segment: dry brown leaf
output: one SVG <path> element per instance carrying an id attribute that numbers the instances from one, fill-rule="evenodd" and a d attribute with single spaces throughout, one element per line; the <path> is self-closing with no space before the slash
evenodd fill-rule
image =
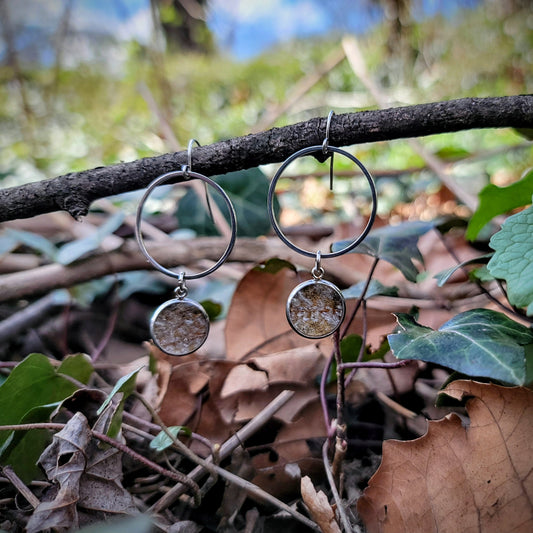
<path id="1" fill-rule="evenodd" d="M 246 364 L 239 364 L 230 370 L 221 391 L 221 398 L 225 398 L 234 394 L 251 391 L 264 391 L 268 386 L 268 377 L 266 372 L 255 369 L 245 363 Z"/>
<path id="2" fill-rule="evenodd" d="M 301 490 L 302 498 L 308 509 L 313 519 L 324 533 L 342 533 L 336 521 L 333 510 L 325 494 L 321 491 L 317 492 L 314 487 L 311 480 L 308 476 L 304 476 L 301 481 Z"/>
<path id="3" fill-rule="evenodd" d="M 250 270 L 242 279 L 236 288 L 226 320 L 226 353 L 229 360 L 240 361 L 249 357 L 274 353 L 309 344 L 309 340 L 301 337 L 290 328 L 285 315 L 285 303 L 292 289 L 300 282 L 310 278 L 309 274 L 293 271 L 285 268 L 274 274 L 264 272 L 254 269 Z"/>
<path id="4" fill-rule="evenodd" d="M 251 359 L 250 362 L 260 369 L 266 372 L 269 384 L 296 383 L 302 385 L 309 385 L 314 383 L 316 377 L 320 375 L 326 362 L 326 357 L 317 344 L 310 344 L 309 345 Z"/>
<path id="5" fill-rule="evenodd" d="M 457 399 L 471 398 L 465 403 L 471 421 L 468 427 L 463 426 L 459 417 L 453 414 L 440 421 L 430 422 L 427 434 L 411 442 L 384 441 L 382 464 L 372 478 L 357 507 L 369 533 L 382 532 L 406 533 L 457 532 L 497 533 L 502 532 L 527 533 L 533 530 L 533 392 L 525 388 L 509 388 L 464 380 L 452 382 L 443 392 Z"/>
<path id="6" fill-rule="evenodd" d="M 91 436 L 86 418 L 77 412 L 64 429 L 54 436 L 52 444 L 46 448 L 38 461 L 49 479 L 56 482 L 59 486 L 59 490 L 52 501 L 42 501 L 32 515 L 27 525 L 27 533 L 32 533 L 52 528 L 62 531 L 79 527 L 79 519 L 77 505 L 79 498 L 79 483 L 85 468 L 85 450 L 90 440 Z"/>
<path id="7" fill-rule="evenodd" d="M 235 429 L 234 418 L 236 410 L 236 398 L 221 398 L 220 394 L 226 378 L 230 370 L 235 366 L 234 362 L 218 360 L 208 361 L 195 360 L 189 357 L 182 363 L 178 362 L 172 368 L 164 396 L 162 397 L 159 409 L 159 415 L 166 426 L 178 426 L 185 425 L 214 442 L 221 442 L 230 436 Z M 205 389 L 206 395 L 202 394 Z"/>
<path id="8" fill-rule="evenodd" d="M 316 441 L 319 449 L 326 436 L 326 428 L 318 395 L 316 392 L 314 401 L 309 402 L 302 408 L 293 422 L 282 426 L 270 448 L 277 453 L 273 454 L 268 452 L 254 456 L 253 462 L 257 472 L 253 482 L 271 494 L 281 498 L 297 496 L 300 485 L 300 477 L 293 476 L 291 471 L 287 471 L 287 465 L 297 464 L 302 475 L 320 478 L 323 474 L 323 464 L 321 456 L 314 456 L 308 444 L 311 439 Z"/>
<path id="9" fill-rule="evenodd" d="M 101 451 L 92 437 L 87 420 L 83 414 L 78 411 L 61 431 L 54 436 L 52 444 L 45 449 L 39 461 L 49 480 L 57 485 L 57 491 L 50 491 L 48 501 L 46 496 L 36 508 L 27 525 L 27 532 L 32 533 L 53 528 L 56 531 L 65 531 L 78 528 L 80 524 L 91 522 L 92 518 L 97 519 L 105 518 L 106 514 L 134 514 L 138 513 L 131 496 L 122 486 L 120 480 L 122 476 L 122 453 L 113 448 Z"/>
<path id="10" fill-rule="evenodd" d="M 315 378 L 321 373 L 325 363 L 325 356 L 317 345 L 311 343 L 310 345 L 281 352 L 250 359 L 245 363 L 238 364 L 229 372 L 221 392 L 221 397 L 224 398 L 234 394 L 253 391 L 264 391 L 271 385 L 290 384 L 305 386 L 309 385 L 313 386 Z"/>

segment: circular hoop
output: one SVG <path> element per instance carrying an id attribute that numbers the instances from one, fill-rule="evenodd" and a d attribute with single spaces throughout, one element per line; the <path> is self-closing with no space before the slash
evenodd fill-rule
<path id="1" fill-rule="evenodd" d="M 220 267 L 226 260 L 231 252 L 235 243 L 237 230 L 236 223 L 236 216 L 234 208 L 229 197 L 219 184 L 204 175 L 194 172 L 188 169 L 177 171 L 171 171 L 160 176 L 151 182 L 140 201 L 137 210 L 135 230 L 136 239 L 141 251 L 146 258 L 156 269 L 165 274 L 176 279 L 189 280 L 197 279 L 206 276 L 210 274 Z M 176 272 L 165 267 L 156 261 L 148 252 L 144 243 L 141 229 L 142 213 L 144 205 L 148 197 L 156 187 L 167 182 L 171 179 L 181 177 L 186 181 L 190 179 L 198 179 L 211 186 L 221 195 L 225 202 L 230 215 L 231 237 L 226 249 L 220 259 L 210 268 L 196 274 L 185 275 L 183 272 Z"/>
<path id="2" fill-rule="evenodd" d="M 276 173 L 270 184 L 267 202 L 269 215 L 272 226 L 279 237 L 285 244 L 295 251 L 308 257 L 316 257 L 317 252 L 308 251 L 298 247 L 289 240 L 282 231 L 275 217 L 273 200 L 275 189 L 277 182 L 288 165 L 296 159 L 303 156 L 318 152 L 323 151 L 323 146 L 316 145 L 299 150 L 290 156 L 281 166 Z M 371 191 L 372 201 L 372 210 L 368 221 L 362 233 L 344 248 L 336 252 L 325 253 L 321 254 L 321 259 L 337 257 L 352 250 L 362 242 L 368 234 L 372 226 L 376 216 L 377 208 L 377 197 L 375 185 L 372 177 L 364 165 L 353 155 L 340 148 L 327 145 L 326 153 L 331 152 L 341 154 L 349 159 L 358 166 L 366 178 Z"/>

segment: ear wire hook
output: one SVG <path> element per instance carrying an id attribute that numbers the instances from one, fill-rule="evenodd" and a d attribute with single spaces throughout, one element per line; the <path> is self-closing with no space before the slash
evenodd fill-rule
<path id="1" fill-rule="evenodd" d="M 192 149 L 195 142 L 199 148 L 201 146 L 199 142 L 195 139 L 190 139 L 188 144 L 187 153 L 187 165 L 182 165 L 182 170 L 186 179 L 188 179 L 190 170 L 192 172 Z M 205 193 L 206 197 L 206 203 L 209 215 L 212 222 L 215 223 L 211 206 L 207 183 L 204 182 Z"/>
<path id="2" fill-rule="evenodd" d="M 328 155 L 329 141 L 331 121 L 334 114 L 334 110 L 331 110 L 328 115 L 327 119 L 326 130 L 326 135 L 322 145 L 322 151 L 324 155 Z M 330 190 L 333 191 L 333 170 L 334 156 L 334 152 L 331 152 L 330 159 Z"/>

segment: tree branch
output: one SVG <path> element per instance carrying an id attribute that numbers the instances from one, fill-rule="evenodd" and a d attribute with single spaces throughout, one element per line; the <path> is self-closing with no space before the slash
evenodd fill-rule
<path id="1" fill-rule="evenodd" d="M 471 98 L 396 108 L 335 115 L 330 132 L 331 144 L 341 146 L 411 137 L 417 137 L 469 129 L 510 127 L 521 128 L 533 128 L 533 95 L 503 97 Z M 125 163 L 68 174 L 52 179 L 0 190 L 0 222 L 64 209 L 76 218 L 86 215 L 92 202 L 97 199 L 146 187 L 154 179 L 163 173 L 175 170 L 188 161 L 186 152 L 182 151 Z M 194 170 L 209 176 L 255 167 L 264 164 L 280 162 L 296 151 L 312 145 L 321 145 L 325 136 L 326 118 L 321 117 L 280 128 L 274 128 L 264 132 L 231 139 L 194 149 Z"/>

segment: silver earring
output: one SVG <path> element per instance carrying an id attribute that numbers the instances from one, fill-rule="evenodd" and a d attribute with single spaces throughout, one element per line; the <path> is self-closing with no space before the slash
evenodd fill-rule
<path id="1" fill-rule="evenodd" d="M 337 331 L 344 319 L 346 307 L 344 298 L 340 290 L 332 283 L 323 279 L 325 272 L 321 264 L 322 260 L 340 256 L 352 250 L 362 242 L 369 232 L 375 219 L 377 208 L 377 198 L 375 185 L 372 177 L 368 171 L 358 159 L 344 150 L 329 144 L 331 120 L 334 114 L 332 110 L 327 117 L 326 135 L 322 145 L 311 146 L 300 150 L 289 157 L 280 167 L 271 182 L 268 194 L 267 202 L 269 215 L 272 226 L 280 239 L 293 250 L 305 256 L 315 258 L 315 265 L 311 272 L 314 279 L 300 283 L 290 294 L 286 306 L 286 316 L 291 327 L 301 336 L 312 339 L 318 339 L 326 337 Z M 344 248 L 335 252 L 323 253 L 319 250 L 315 252 L 305 250 L 297 246 L 288 239 L 283 232 L 275 216 L 273 199 L 277 182 L 289 164 L 297 158 L 322 151 L 322 157 L 330 160 L 330 188 L 333 189 L 333 160 L 334 154 L 342 155 L 358 166 L 367 180 L 370 188 L 372 200 L 372 210 L 368 221 L 362 233 L 353 240 Z"/>
<path id="2" fill-rule="evenodd" d="M 193 139 L 188 144 L 188 164 L 182 166 L 180 170 L 166 173 L 160 176 L 151 182 L 140 201 L 137 211 L 135 230 L 136 239 L 141 251 L 149 262 L 159 271 L 178 280 L 174 298 L 164 303 L 155 310 L 150 322 L 150 330 L 152 338 L 157 347 L 168 355 L 181 356 L 189 354 L 200 348 L 208 337 L 209 329 L 209 318 L 202 306 L 197 302 L 187 297 L 188 291 L 186 284 L 187 280 L 199 279 L 212 273 L 224 263 L 232 251 L 236 238 L 237 228 L 235 211 L 230 199 L 223 189 L 213 180 L 201 174 L 192 171 L 192 145 L 199 142 Z M 151 256 L 146 248 L 142 235 L 141 226 L 143 208 L 146 201 L 155 188 L 172 180 L 178 183 L 188 181 L 194 179 L 204 181 L 207 195 L 207 186 L 213 187 L 222 197 L 228 209 L 230 220 L 231 233 L 229 242 L 221 258 L 210 268 L 195 274 L 187 274 L 183 271 L 178 272 L 164 267 Z"/>

